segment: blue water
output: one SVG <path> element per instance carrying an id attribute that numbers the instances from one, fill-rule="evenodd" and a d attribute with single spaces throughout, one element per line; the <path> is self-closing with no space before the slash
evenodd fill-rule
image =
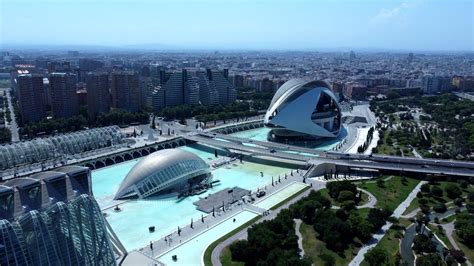
<path id="1" fill-rule="evenodd" d="M 249 221 L 255 217 L 257 217 L 257 214 L 249 211 L 243 211 L 199 235 L 187 242 L 165 254 L 159 257 L 159 260 L 167 265 L 194 265 L 199 266 L 201 263 L 202 255 L 206 248 L 216 240 L 233 230 Z M 177 261 L 172 260 L 173 255 L 177 255 Z"/>
<path id="2" fill-rule="evenodd" d="M 191 219 L 200 220 L 202 213 L 192 204 L 200 198 L 219 191 L 225 188 L 230 188 L 235 186 L 254 191 L 271 183 L 272 177 L 276 178 L 290 172 L 291 169 L 248 162 L 236 163 L 222 167 L 212 172 L 214 180 L 219 180 L 220 182 L 203 194 L 185 198 L 177 201 L 175 197 L 165 198 L 151 198 L 144 200 L 130 200 L 120 205 L 121 211 L 116 213 L 112 207 L 104 211 L 106 218 L 127 250 L 139 249 L 147 245 L 151 240 L 156 240 L 177 230 L 178 226 L 182 227 L 190 223 Z M 122 181 L 130 170 L 139 160 L 139 159 L 92 171 L 92 186 L 93 192 L 101 208 L 109 207 L 118 203 L 112 199 Z M 191 152 L 208 162 L 214 159 L 214 149 L 203 149 L 198 145 L 190 145 L 180 148 Z M 269 130 L 265 128 L 251 130 L 235 133 L 235 136 L 265 141 Z M 155 226 L 155 233 L 148 233 L 148 226 Z M 338 143 L 326 144 L 324 149 Z"/>
<path id="3" fill-rule="evenodd" d="M 188 225 L 192 219 L 197 220 L 201 218 L 202 212 L 198 211 L 193 203 L 200 198 L 224 189 L 236 186 L 251 190 L 255 190 L 271 183 L 272 176 L 276 177 L 288 173 L 291 169 L 248 162 L 238 163 L 233 164 L 213 171 L 213 179 L 221 181 L 204 194 L 193 196 L 177 201 L 175 197 L 164 199 L 151 198 L 144 200 L 131 200 L 120 205 L 121 211 L 116 213 L 112 208 L 105 210 L 106 218 L 127 250 L 137 249 L 146 246 L 150 241 L 158 239 L 176 230 L 180 226 Z M 93 192 L 101 207 L 113 205 L 111 201 L 121 182 L 128 172 L 139 160 L 134 160 L 98 170 L 92 172 Z M 156 230 L 153 234 L 148 232 L 148 226 L 155 226 Z M 199 151 L 200 156 L 206 157 L 210 154 Z M 262 178 L 260 172 L 265 174 Z"/>
<path id="4" fill-rule="evenodd" d="M 346 129 L 342 127 L 340 135 L 337 138 L 333 139 L 324 140 L 315 142 L 306 142 L 308 148 L 312 147 L 316 150 L 323 151 L 331 150 L 345 138 L 348 134 Z M 264 127 L 259 128 L 243 131 L 238 132 L 229 134 L 233 136 L 242 138 L 268 142 L 267 136 L 271 129 Z M 305 146 L 305 142 L 301 142 L 297 143 L 288 143 L 290 144 L 300 146 Z M 287 151 L 293 153 L 295 152 Z"/>

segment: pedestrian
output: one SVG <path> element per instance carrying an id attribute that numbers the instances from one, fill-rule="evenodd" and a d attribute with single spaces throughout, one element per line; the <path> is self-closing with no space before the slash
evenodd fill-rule
<path id="1" fill-rule="evenodd" d="M 153 244 L 151 240 L 150 243 L 150 249 L 153 250 Z"/>

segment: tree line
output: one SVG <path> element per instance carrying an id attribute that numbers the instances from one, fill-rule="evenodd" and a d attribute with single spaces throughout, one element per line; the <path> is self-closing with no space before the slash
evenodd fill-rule
<path id="1" fill-rule="evenodd" d="M 329 191 L 331 197 L 335 197 L 347 203 L 337 210 L 331 209 L 331 201 L 319 192 L 311 191 L 309 195 L 294 203 L 287 209 L 281 211 L 274 220 L 257 223 L 248 229 L 248 240 L 239 240 L 230 245 L 232 260 L 243 262 L 247 265 L 312 265 L 311 260 L 306 257 L 300 259 L 293 219 L 300 219 L 305 223 L 313 226 L 318 235 L 318 239 L 324 242 L 329 249 L 342 254 L 350 245 L 356 241 L 364 243 L 370 239 L 373 233 L 377 232 L 391 215 L 390 211 L 375 208 L 370 210 L 367 217 L 362 217 L 357 210 L 354 203 L 348 203 L 355 200 L 356 186 L 348 182 L 331 183 Z M 326 253 L 322 258 L 329 265 L 334 265 L 335 259 Z"/>

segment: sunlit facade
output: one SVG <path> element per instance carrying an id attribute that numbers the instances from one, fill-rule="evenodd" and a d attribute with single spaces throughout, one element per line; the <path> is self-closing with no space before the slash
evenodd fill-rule
<path id="1" fill-rule="evenodd" d="M 163 194 L 167 194 L 175 192 L 180 193 L 186 193 L 200 187 L 204 188 L 211 182 L 211 173 L 209 165 L 198 156 L 190 152 L 179 149 L 165 149 L 153 153 L 144 158 L 133 167 L 122 182 L 114 199 L 121 199 L 133 197 L 145 198 L 152 195 Z"/>
<path id="2" fill-rule="evenodd" d="M 266 127 L 271 128 L 270 137 L 277 139 L 285 139 L 289 140 L 308 139 L 333 138 L 337 137 L 341 130 L 341 109 L 335 96 L 330 89 L 329 85 L 323 81 L 307 81 L 300 79 L 292 79 L 281 86 L 275 94 L 265 116 L 264 122 Z"/>
<path id="3" fill-rule="evenodd" d="M 71 155 L 96 149 L 98 149 L 122 143 L 122 134 L 118 126 L 111 126 L 80 131 L 43 138 L 38 138 L 30 141 L 26 141 L 0 146 L 0 169 L 8 169 L 22 164 L 35 163 L 39 163 L 43 161 L 61 157 L 67 155 Z"/>
<path id="4" fill-rule="evenodd" d="M 82 167 L 69 166 L 60 169 L 56 172 L 45 172 L 26 178 L 17 178 L 0 184 L 0 265 L 115 265 L 115 255 L 108 234 L 103 216 L 97 203 L 90 194 L 90 169 Z"/>

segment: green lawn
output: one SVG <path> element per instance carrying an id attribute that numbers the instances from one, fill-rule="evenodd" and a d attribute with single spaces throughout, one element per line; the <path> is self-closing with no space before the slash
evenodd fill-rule
<path id="1" fill-rule="evenodd" d="M 396 255 L 399 250 L 399 239 L 395 237 L 395 236 L 398 231 L 399 230 L 389 229 L 386 234 L 376 246 L 380 247 L 387 252 L 388 252 L 390 261 L 388 265 L 395 265 L 395 261 L 394 260 Z M 361 264 L 361 265 L 366 266 L 370 265 L 364 260 Z"/>
<path id="2" fill-rule="evenodd" d="M 380 187 L 375 183 L 371 183 L 359 184 L 360 187 L 365 189 L 371 193 L 377 198 L 377 202 L 376 207 L 381 208 L 386 208 L 392 211 L 396 209 L 399 204 L 404 201 L 409 194 L 419 182 L 419 180 L 408 178 L 405 186 L 401 182 L 402 177 L 395 176 L 384 183 L 384 187 Z M 384 177 L 380 177 L 383 179 Z"/>
<path id="3" fill-rule="evenodd" d="M 204 264 L 207 266 L 211 266 L 212 264 L 212 260 L 211 258 L 212 252 L 217 245 L 222 242 L 226 239 L 228 238 L 254 223 L 262 217 L 263 216 L 259 215 L 258 216 L 254 218 L 242 225 L 228 233 L 222 237 L 215 241 L 207 247 L 204 253 Z"/>
<path id="4" fill-rule="evenodd" d="M 428 204 L 426 204 L 432 208 L 435 204 L 440 203 L 446 203 L 447 207 L 455 205 L 452 203 L 453 199 L 448 198 L 445 193 L 444 190 L 447 185 L 451 183 L 455 184 L 459 184 L 457 182 L 447 181 L 438 181 L 433 185 L 431 186 L 436 186 L 440 187 L 443 191 L 443 196 L 438 198 L 439 197 L 432 197 L 424 196 L 424 198 L 428 200 Z M 407 214 L 416 209 L 420 207 L 419 200 L 418 198 L 415 198 L 407 209 L 403 214 Z M 463 189 L 461 194 L 460 197 L 466 197 L 468 192 L 473 189 L 470 187 L 467 189 Z"/>
<path id="5" fill-rule="evenodd" d="M 329 196 L 329 193 L 327 188 L 325 188 L 318 191 L 322 194 L 321 195 L 327 198 L 331 201 L 331 205 L 334 206 L 340 206 L 340 203 L 336 201 L 336 200 Z M 364 204 L 368 202 L 369 201 L 369 197 L 366 193 L 362 193 L 361 201 L 359 202 L 359 206 Z M 355 183 L 353 183 L 357 185 L 359 184 Z"/>
<path id="6" fill-rule="evenodd" d="M 466 246 L 460 239 L 454 231 L 453 236 L 454 240 L 455 240 L 459 247 L 465 254 L 466 258 L 471 262 L 473 262 L 474 260 L 474 250 Z"/>
<path id="7" fill-rule="evenodd" d="M 246 264 L 243 262 L 238 262 L 232 261 L 231 253 L 228 245 L 227 247 L 225 247 L 221 254 L 220 259 L 221 262 L 223 266 L 243 266 Z"/>
<path id="8" fill-rule="evenodd" d="M 347 265 L 351 260 L 358 252 L 359 248 L 352 245 L 341 254 L 335 252 L 327 248 L 324 242 L 320 241 L 317 237 L 317 233 L 312 226 L 304 223 L 301 223 L 300 231 L 303 237 L 303 248 L 305 252 L 305 255 L 309 257 L 312 261 L 314 265 L 324 265 L 323 261 L 320 257 L 320 255 L 325 254 L 332 256 L 335 260 L 335 265 Z"/>
<path id="9" fill-rule="evenodd" d="M 428 228 L 449 248 L 447 249 L 451 249 L 453 248 L 443 229 L 441 230 L 442 231 L 438 230 L 437 225 L 429 224 L 428 223 Z"/>

